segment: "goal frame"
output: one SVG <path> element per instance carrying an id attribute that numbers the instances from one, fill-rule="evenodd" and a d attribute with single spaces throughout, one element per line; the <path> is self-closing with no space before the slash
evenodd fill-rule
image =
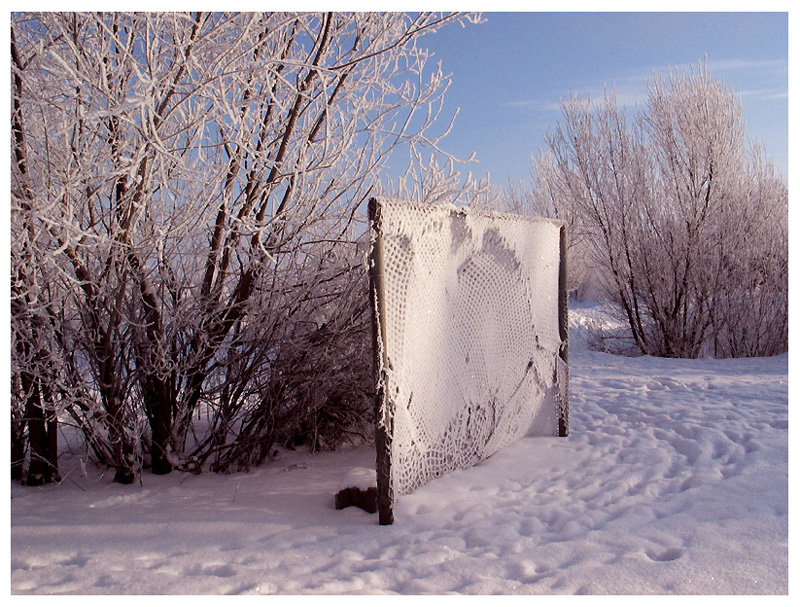
<path id="1" fill-rule="evenodd" d="M 391 439 L 393 435 L 394 411 L 395 405 L 387 393 L 385 371 L 387 367 L 386 328 L 386 298 L 384 240 L 382 225 L 382 207 L 380 199 L 371 198 L 368 203 L 369 228 L 371 243 L 368 259 L 370 293 L 372 317 L 373 373 L 376 389 L 374 406 L 375 424 L 377 503 L 380 525 L 391 525 L 394 521 L 394 505 L 395 499 L 391 476 Z M 567 279 L 567 230 L 565 222 L 559 222 L 558 314 L 558 327 L 561 344 L 558 354 L 564 364 L 568 366 L 568 302 Z M 564 400 L 558 419 L 558 437 L 566 437 L 569 433 L 569 417 L 568 386 L 564 386 L 563 392 Z M 449 212 L 453 214 L 464 211 L 454 207 Z M 568 385 L 568 372 L 563 379 Z M 470 209 L 470 213 L 481 213 Z"/>

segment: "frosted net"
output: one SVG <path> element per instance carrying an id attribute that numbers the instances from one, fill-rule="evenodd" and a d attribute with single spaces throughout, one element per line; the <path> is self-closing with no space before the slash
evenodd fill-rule
<path id="1" fill-rule="evenodd" d="M 392 493 L 400 496 L 449 471 L 469 467 L 525 436 L 566 434 L 567 398 L 566 334 L 560 322 L 566 302 L 559 294 L 562 222 L 509 215 L 468 212 L 453 206 L 429 206 L 382 200 L 372 239 L 380 238 L 382 274 L 381 314 L 381 374 L 383 401 L 377 417 L 388 442 Z"/>

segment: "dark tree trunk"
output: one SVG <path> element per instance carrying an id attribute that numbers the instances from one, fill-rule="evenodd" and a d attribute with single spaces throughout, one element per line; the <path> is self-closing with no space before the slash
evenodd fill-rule
<path id="1" fill-rule="evenodd" d="M 24 415 L 18 414 L 12 407 L 11 414 L 11 480 L 21 481 L 23 478 L 23 467 L 25 456 L 25 433 L 26 421 Z"/>
<path id="2" fill-rule="evenodd" d="M 39 382 L 32 378 L 28 372 L 22 372 L 22 383 L 26 399 L 26 415 L 29 432 L 30 452 L 30 463 L 26 483 L 30 485 L 42 485 L 58 480 L 57 465 L 57 454 L 56 417 L 52 411 L 47 411 L 42 404 Z"/>
<path id="3" fill-rule="evenodd" d="M 169 387 L 163 379 L 150 377 L 145 380 L 145 400 L 151 431 L 151 457 L 152 473 L 159 475 L 168 474 L 174 470 L 168 456 L 172 429 L 172 416 L 173 404 Z"/>

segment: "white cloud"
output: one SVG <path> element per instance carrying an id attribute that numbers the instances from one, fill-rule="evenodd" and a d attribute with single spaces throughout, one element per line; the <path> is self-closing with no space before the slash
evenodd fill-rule
<path id="1" fill-rule="evenodd" d="M 788 69 L 788 63 L 786 59 L 761 60 L 747 60 L 734 59 L 730 60 L 724 60 L 708 61 L 707 66 L 713 75 L 715 72 L 742 71 L 748 71 L 758 73 L 762 73 L 768 70 L 781 70 L 785 73 Z"/>
<path id="2" fill-rule="evenodd" d="M 788 91 L 774 88 L 770 88 L 766 89 L 761 89 L 741 90 L 736 92 L 743 97 L 756 97 L 768 100 L 777 100 L 788 99 Z"/>
<path id="3" fill-rule="evenodd" d="M 562 91 L 554 91 L 550 94 L 542 94 L 532 99 L 511 100 L 501 103 L 504 108 L 522 108 L 534 111 L 547 112 L 560 112 L 560 101 L 575 93 L 583 97 L 589 97 L 593 100 L 602 99 L 613 90 L 619 104 L 629 107 L 643 104 L 647 98 L 647 85 L 655 75 L 666 75 L 671 71 L 681 73 L 697 67 L 699 63 L 679 65 L 665 65 L 626 71 L 603 80 L 603 82 L 584 83 Z M 725 80 L 734 77 L 737 81 L 746 80 L 768 86 L 735 89 L 737 93 L 743 97 L 758 98 L 772 100 L 788 98 L 788 89 L 781 86 L 769 86 L 774 83 L 774 78 L 784 78 L 788 71 L 788 64 L 785 59 L 759 60 L 728 59 L 724 60 L 708 61 L 706 64 L 713 78 Z M 773 81 L 768 84 L 765 80 Z"/>

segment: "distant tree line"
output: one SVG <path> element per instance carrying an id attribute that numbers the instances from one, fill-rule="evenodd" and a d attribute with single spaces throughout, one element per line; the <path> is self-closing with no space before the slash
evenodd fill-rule
<path id="1" fill-rule="evenodd" d="M 577 292 L 589 282 L 597 281 L 622 314 L 634 350 L 647 355 L 690 358 L 708 355 L 716 357 L 768 356 L 788 351 L 788 192 L 785 180 L 776 173 L 762 146 L 747 139 L 740 101 L 734 91 L 712 78 L 704 63 L 688 72 L 656 77 L 650 82 L 646 104 L 630 117 L 611 92 L 598 102 L 574 96 L 562 103 L 563 120 L 548 134 L 545 152 L 533 160 L 531 183 L 510 187 L 506 193 L 511 207 L 524 212 L 560 217 L 570 222 L 570 288 Z"/>

